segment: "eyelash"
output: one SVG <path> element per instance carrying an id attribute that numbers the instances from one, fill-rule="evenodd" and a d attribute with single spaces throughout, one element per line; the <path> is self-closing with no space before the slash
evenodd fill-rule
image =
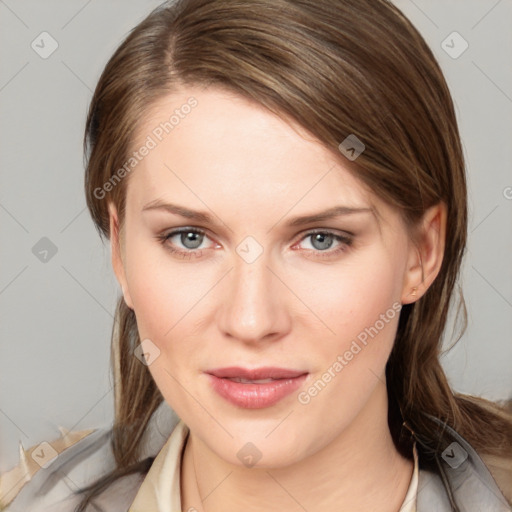
<path id="1" fill-rule="evenodd" d="M 192 233 L 207 236 L 206 232 L 198 228 L 189 228 L 185 227 L 167 233 L 157 234 L 156 239 L 172 253 L 185 259 L 189 259 L 193 257 L 197 258 L 202 257 L 203 249 L 195 250 L 194 249 L 182 250 L 176 248 L 167 243 L 170 238 L 182 233 Z M 305 250 L 316 253 L 321 258 L 331 258 L 347 250 L 353 244 L 353 238 L 350 236 L 344 236 L 328 230 L 320 229 L 307 232 L 299 241 L 300 242 L 316 234 L 322 234 L 330 236 L 335 240 L 341 243 L 341 246 L 333 250 L 328 249 L 323 251 L 311 249 Z"/>

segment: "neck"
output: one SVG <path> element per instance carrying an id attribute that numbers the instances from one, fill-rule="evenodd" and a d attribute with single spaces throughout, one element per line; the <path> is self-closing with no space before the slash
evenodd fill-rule
<path id="1" fill-rule="evenodd" d="M 219 512 L 227 510 L 262 511 L 305 510 L 309 512 L 346 510 L 353 512 L 376 510 L 387 512 L 397 512 L 400 508 L 410 483 L 414 464 L 399 454 L 394 446 L 387 422 L 387 397 L 386 386 L 379 383 L 370 399 L 351 425 L 323 449 L 306 458 L 286 467 L 265 469 L 240 467 L 228 463 L 219 457 L 190 432 L 183 456 L 182 475 L 182 510 L 195 510 L 199 512 Z"/>

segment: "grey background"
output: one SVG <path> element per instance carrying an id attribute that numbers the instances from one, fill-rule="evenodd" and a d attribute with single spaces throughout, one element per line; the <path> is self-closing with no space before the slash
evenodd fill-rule
<path id="1" fill-rule="evenodd" d="M 113 420 L 113 391 L 109 373 L 110 337 L 115 303 L 119 290 L 110 265 L 110 248 L 102 245 L 86 209 L 83 188 L 82 137 L 87 106 L 104 64 L 123 38 L 160 1 L 82 0 L 0 0 L 0 144 L 0 219 L 2 234 L 0 249 L 0 473 L 18 463 L 18 441 L 27 447 L 59 436 L 58 425 L 75 430 L 108 425 Z M 512 69 L 508 58 L 512 53 L 512 1 L 396 0 L 397 4 L 425 37 L 441 64 L 455 100 L 467 162 L 470 202 L 469 247 L 463 270 L 463 286 L 469 312 L 469 331 L 442 360 L 455 390 L 495 399 L 512 398 L 512 314 L 512 146 Z M 454 60 L 440 45 L 455 30 L 470 44 L 467 50 Z M 44 60 L 30 45 L 45 30 L 59 43 L 56 51 Z M 58 249 L 55 255 L 50 251 L 43 262 L 32 251 L 44 236 Z"/>

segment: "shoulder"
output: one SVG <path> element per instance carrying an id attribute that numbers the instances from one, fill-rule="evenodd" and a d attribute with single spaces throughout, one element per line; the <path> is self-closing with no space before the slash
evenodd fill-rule
<path id="1" fill-rule="evenodd" d="M 43 442 L 26 449 L 20 448 L 20 461 L 17 466 L 0 476 L 0 509 L 9 512 L 72 512 L 83 497 L 75 492 L 86 487 L 116 468 L 111 442 L 112 436 L 112 428 L 103 426 L 95 429 L 67 432 L 62 429 L 63 436 L 53 440 Z M 179 420 L 176 414 L 163 402 L 150 419 L 141 443 L 140 460 L 156 456 Z M 129 507 L 129 497 L 135 492 L 145 476 L 138 473 L 127 475 L 113 482 L 102 494 L 97 501 L 109 505 L 104 510 L 114 510 L 118 512 Z"/>
<path id="2" fill-rule="evenodd" d="M 470 444 L 457 432 L 445 425 L 448 434 L 446 444 L 436 453 L 435 458 L 437 466 L 436 471 L 420 469 L 417 499 L 417 512 L 424 512 L 434 510 L 441 512 L 450 512 L 457 509 L 469 512 L 475 512 L 483 510 L 497 512 L 512 512 L 510 492 L 512 484 L 512 477 L 511 460 L 496 457 L 480 456 Z M 423 453 L 423 457 L 431 457 L 431 453 L 427 454 Z M 420 447 L 420 468 L 422 455 Z"/>

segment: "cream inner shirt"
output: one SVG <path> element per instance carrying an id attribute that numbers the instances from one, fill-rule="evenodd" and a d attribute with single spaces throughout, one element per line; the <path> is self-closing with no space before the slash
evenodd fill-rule
<path id="1" fill-rule="evenodd" d="M 181 511 L 180 466 L 182 453 L 189 430 L 181 419 L 174 429 L 169 438 L 156 457 L 141 486 L 128 512 L 195 512 L 193 511 Z M 414 469 L 410 484 L 404 500 L 399 512 L 416 512 L 416 508 L 418 481 L 418 460 L 416 446 L 414 446 Z"/>

